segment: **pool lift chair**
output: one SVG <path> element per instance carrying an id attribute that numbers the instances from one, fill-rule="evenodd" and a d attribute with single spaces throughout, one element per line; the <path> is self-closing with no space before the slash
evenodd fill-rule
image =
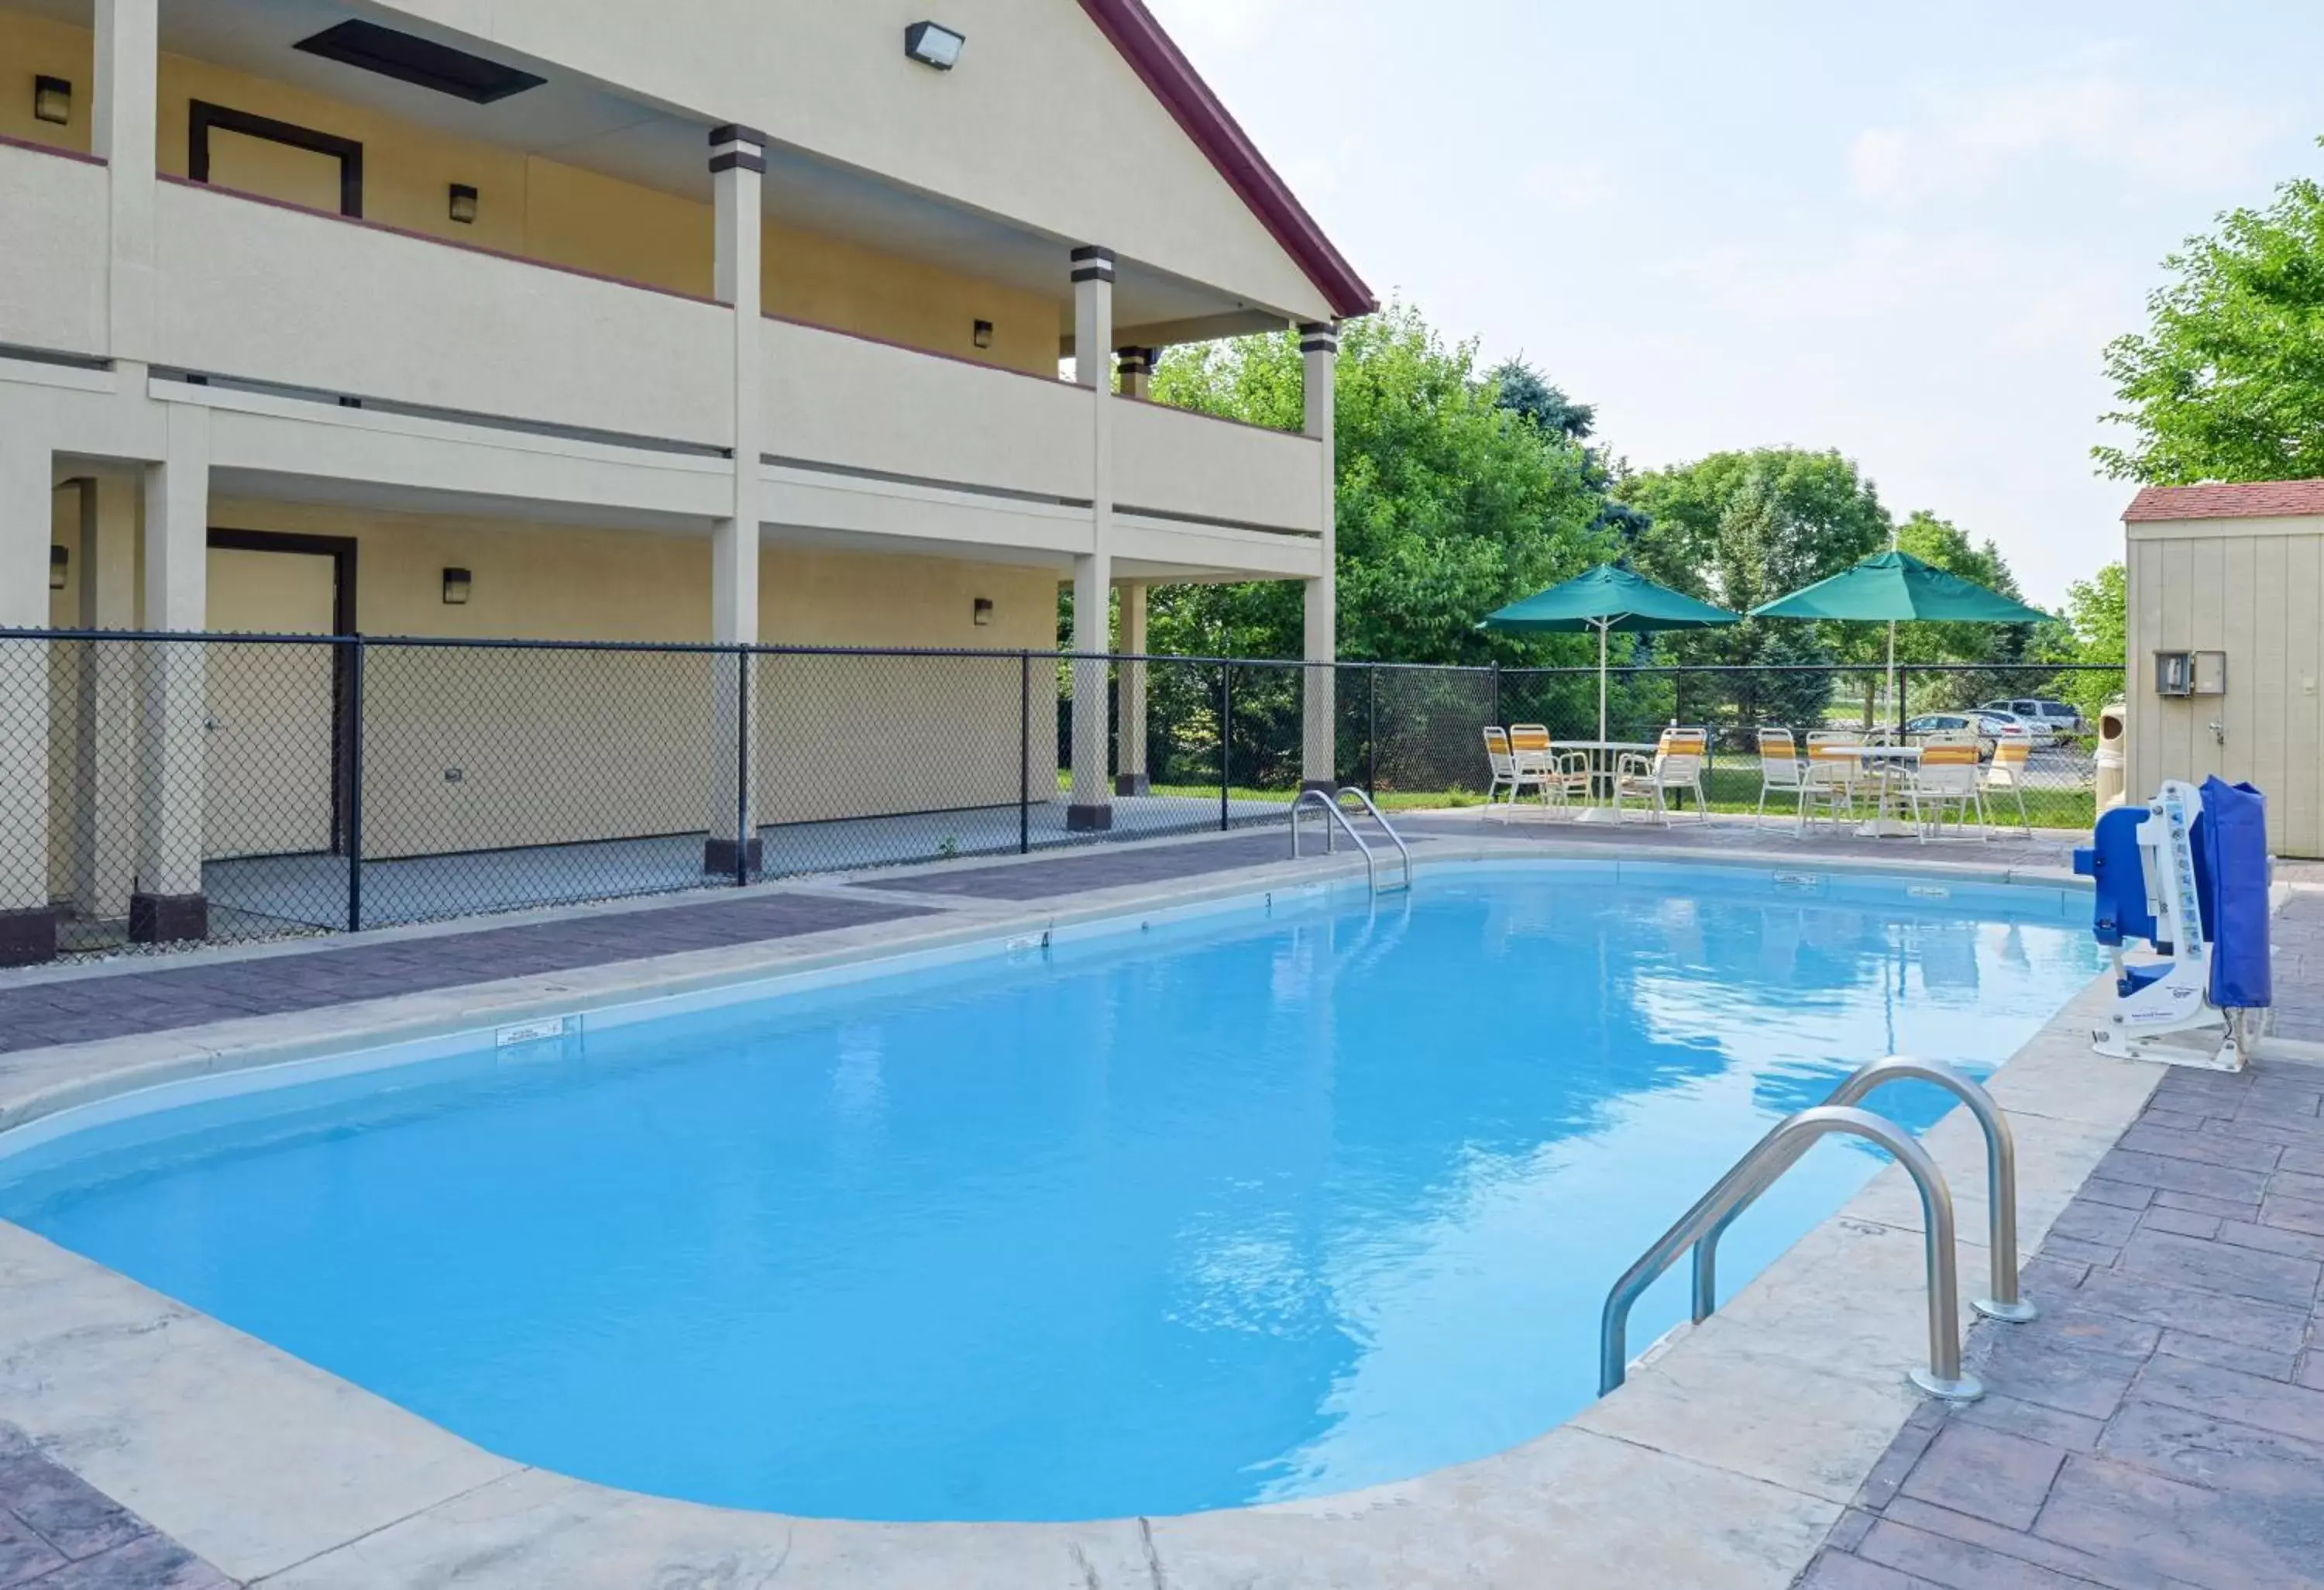
<path id="1" fill-rule="evenodd" d="M 2270 864 L 2266 846 L 2264 798 L 2256 789 L 2212 777 L 2200 790 L 2181 781 L 2165 781 L 2151 802 L 2103 813 L 2095 827 L 2092 846 L 2074 852 L 2074 871 L 2094 880 L 2093 935 L 2112 952 L 2116 997 L 2105 1026 L 2093 1032 L 2098 1053 L 2233 1071 L 2242 1069 L 2272 1000 L 2269 931 Z M 2129 939 L 2144 940 L 2162 959 L 2150 964 L 2126 964 L 2124 947 Z"/>

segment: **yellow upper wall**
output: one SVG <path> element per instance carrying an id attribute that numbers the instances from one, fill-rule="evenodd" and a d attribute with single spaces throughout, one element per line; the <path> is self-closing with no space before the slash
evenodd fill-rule
<path id="1" fill-rule="evenodd" d="M 714 217 L 710 206 L 518 151 L 445 136 L 416 124 L 190 58 L 164 54 L 160 62 L 159 169 L 186 175 L 191 101 L 199 99 L 352 139 L 364 145 L 364 218 L 429 236 L 704 297 L 712 291 Z M 1056 374 L 1061 327 L 1059 303 L 770 221 L 765 236 L 762 299 L 769 314 L 1048 376 Z M 88 149 L 93 42 L 85 29 L 0 9 L 0 57 L 23 82 L 0 85 L 0 134 L 86 153 Z M 336 207 L 322 156 L 214 133 L 212 180 L 293 203 Z M 61 127 L 32 118 L 31 77 L 59 75 L 74 83 L 73 122 Z M 479 190 L 478 218 L 471 225 L 448 219 L 448 189 L 456 182 Z M 979 319 L 994 322 L 993 347 L 977 350 L 973 328 Z"/>

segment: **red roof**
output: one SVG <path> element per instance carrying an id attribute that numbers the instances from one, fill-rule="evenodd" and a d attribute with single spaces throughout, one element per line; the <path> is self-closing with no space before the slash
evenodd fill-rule
<path id="1" fill-rule="evenodd" d="M 2210 484 L 2182 486 L 2152 486 L 2142 489 L 2123 516 L 2126 522 L 2209 519 L 2324 515 L 2324 478 L 2293 481 Z"/>
<path id="2" fill-rule="evenodd" d="M 1336 317 L 1348 318 L 1370 313 L 1379 308 L 1375 297 L 1148 11 L 1142 0 L 1080 0 L 1084 9 L 1161 101 L 1226 180 L 1329 301 Z"/>

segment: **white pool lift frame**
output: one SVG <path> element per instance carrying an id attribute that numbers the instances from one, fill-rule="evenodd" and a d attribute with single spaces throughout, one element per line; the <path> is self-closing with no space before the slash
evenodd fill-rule
<path id="1" fill-rule="evenodd" d="M 2148 968 L 2126 969 L 2122 943 L 2109 947 L 2117 989 L 2135 982 L 2135 989 L 2120 996 L 2108 1014 L 2108 1024 L 2093 1032 L 2095 1052 L 2115 1058 L 2154 1060 L 2232 1071 L 2242 1069 L 2248 1051 L 2241 1012 L 2225 1011 L 2211 1002 L 2213 946 L 2206 937 L 2199 896 L 2194 852 L 2194 825 L 2204 810 L 2200 791 L 2183 781 L 2163 782 L 2136 830 L 2136 841 L 2156 949 L 2169 959 L 2159 977 Z M 2185 1042 L 2190 1033 L 2217 1033 L 2217 1041 Z"/>

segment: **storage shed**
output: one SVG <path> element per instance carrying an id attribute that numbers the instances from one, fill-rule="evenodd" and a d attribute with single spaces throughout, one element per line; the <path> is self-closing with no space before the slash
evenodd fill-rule
<path id="1" fill-rule="evenodd" d="M 2257 785 L 2269 798 L 2269 843 L 2280 855 L 2324 856 L 2324 480 L 2146 487 L 2126 510 L 2128 781 L 2131 799 L 2143 799 L 2164 778 L 2199 781 L 2209 773 Z"/>

